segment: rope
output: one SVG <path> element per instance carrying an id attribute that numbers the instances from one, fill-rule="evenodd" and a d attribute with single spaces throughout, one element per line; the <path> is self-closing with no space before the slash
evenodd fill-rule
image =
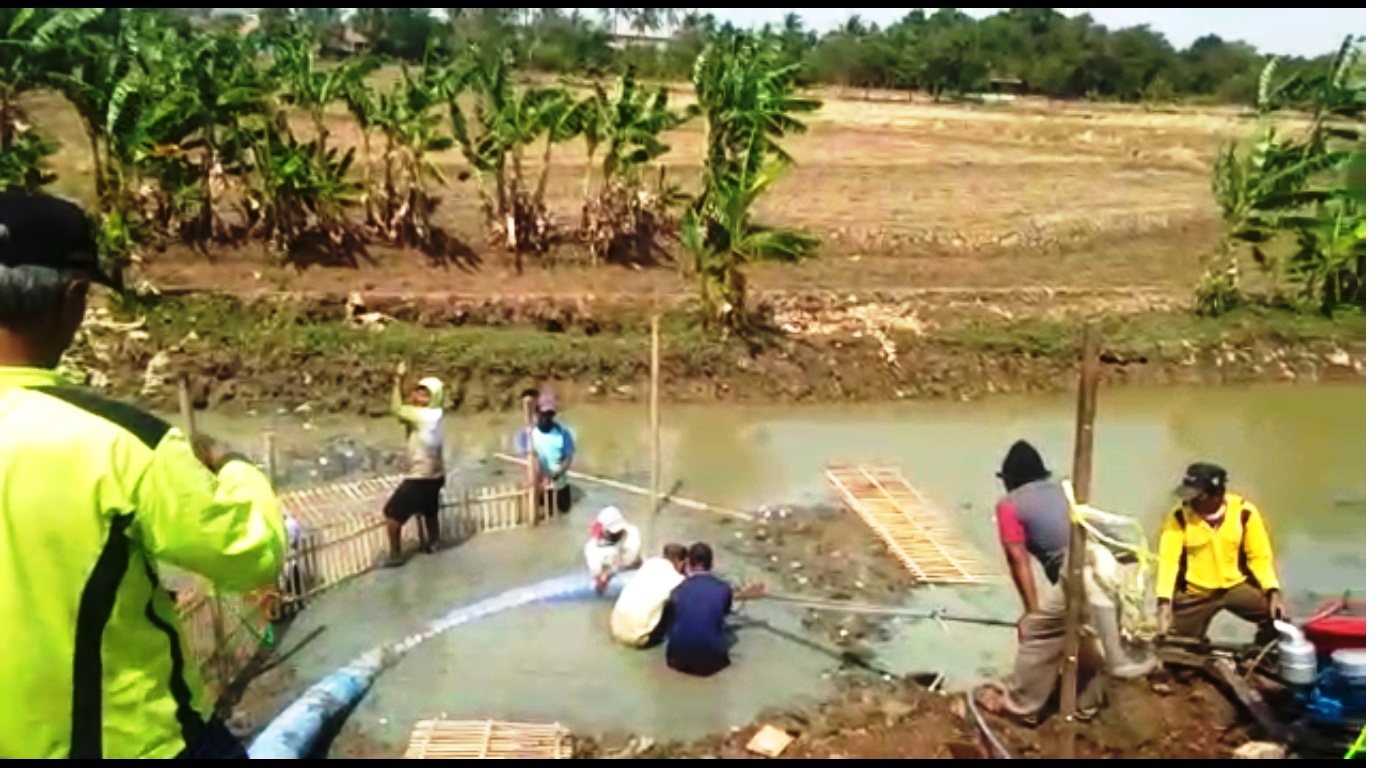
<path id="1" fill-rule="evenodd" d="M 1133 518 L 1101 510 L 1077 501 L 1070 481 L 1062 481 L 1062 488 L 1070 508 L 1072 522 L 1085 530 L 1092 542 L 1111 551 L 1130 552 L 1136 557 L 1137 564 L 1129 578 L 1121 578 L 1124 570 L 1121 566 L 1115 570 L 1116 579 L 1110 581 L 1097 569 L 1089 569 L 1095 584 L 1112 598 L 1121 611 L 1119 622 L 1120 634 L 1127 640 L 1145 640 L 1155 636 L 1157 630 L 1153 617 L 1148 615 L 1145 608 L 1148 591 L 1148 566 L 1157 560 L 1149 545 L 1145 531 L 1139 521 Z M 1136 542 L 1127 542 L 1114 538 L 1095 526 L 1096 521 L 1101 526 L 1127 527 L 1134 531 Z"/>
<path id="2" fill-rule="evenodd" d="M 970 688 L 966 694 L 967 707 L 976 726 L 986 743 L 994 753 L 995 759 L 1011 759 L 1011 755 L 995 736 L 985 721 L 980 711 L 980 707 L 975 696 L 976 688 Z"/>
<path id="3" fill-rule="evenodd" d="M 1002 627 L 1016 627 L 1016 622 L 993 618 L 954 616 L 946 614 L 944 610 L 918 610 L 857 603 L 781 595 L 772 595 L 766 594 L 757 598 L 809 608 L 815 610 L 914 618 Z"/>

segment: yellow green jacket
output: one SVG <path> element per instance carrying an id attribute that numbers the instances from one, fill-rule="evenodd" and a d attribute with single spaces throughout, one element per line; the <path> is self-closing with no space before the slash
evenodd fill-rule
<path id="1" fill-rule="evenodd" d="M 1224 518 L 1216 530 L 1185 504 L 1180 504 L 1167 515 L 1159 541 L 1159 559 L 1156 590 L 1158 599 L 1169 600 L 1179 591 L 1202 592 L 1230 588 L 1251 580 L 1264 591 L 1280 589 L 1270 539 L 1257 506 L 1230 492 L 1225 497 Z"/>
<path id="2" fill-rule="evenodd" d="M 153 415 L 60 382 L 53 371 L 0 366 L 0 624 L 0 758 L 168 758 L 177 756 L 207 722 L 213 708 L 167 592 L 158 586 L 155 564 L 164 563 L 202 576 L 226 591 L 247 591 L 272 584 L 282 569 L 286 537 L 284 521 L 267 477 L 246 461 L 230 460 L 214 475 L 199 462 L 184 434 Z"/>

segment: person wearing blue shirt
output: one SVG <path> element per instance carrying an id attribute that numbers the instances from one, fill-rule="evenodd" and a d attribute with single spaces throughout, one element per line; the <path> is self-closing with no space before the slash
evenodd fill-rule
<path id="1" fill-rule="evenodd" d="M 698 541 L 689 548 L 687 577 L 671 594 L 667 608 L 669 627 L 667 634 L 666 660 L 669 667 L 685 674 L 704 677 L 713 675 L 730 665 L 729 650 L 730 644 L 725 621 L 733 606 L 733 590 L 729 584 L 711 573 L 713 562 L 713 552 L 709 545 Z"/>
<path id="2" fill-rule="evenodd" d="M 572 464 L 575 453 L 575 444 L 572 432 L 554 419 L 558 407 L 552 394 L 546 393 L 539 396 L 536 405 L 535 429 L 523 429 L 517 434 L 517 455 L 525 456 L 529 450 L 536 455 L 537 487 L 547 491 L 540 494 L 540 504 L 548 510 L 551 505 L 562 514 L 569 512 L 572 504 L 572 491 L 567 474 Z"/>

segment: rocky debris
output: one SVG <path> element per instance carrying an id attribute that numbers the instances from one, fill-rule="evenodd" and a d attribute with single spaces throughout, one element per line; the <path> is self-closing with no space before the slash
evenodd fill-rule
<path id="1" fill-rule="evenodd" d="M 734 522 L 727 549 L 768 573 L 767 592 L 871 603 L 897 602 L 905 598 L 913 583 L 910 575 L 866 526 L 852 514 L 831 507 L 798 508 L 778 507 L 759 510 L 753 522 Z M 803 628 L 863 661 L 871 655 L 866 642 L 890 638 L 894 620 L 868 615 L 807 610 L 800 613 Z"/>
<path id="2" fill-rule="evenodd" d="M 1269 742 L 1249 742 L 1236 748 L 1233 753 L 1232 757 L 1238 759 L 1284 759 L 1286 755 L 1285 748 L 1281 745 Z"/>
<path id="3" fill-rule="evenodd" d="M 963 696 L 928 690 L 930 676 L 916 676 L 886 683 L 869 676 L 841 678 L 834 696 L 817 706 L 763 712 L 752 724 L 689 743 L 661 743 L 636 755 L 624 738 L 580 738 L 575 757 L 637 756 L 649 759 L 702 758 L 735 759 L 757 757 L 748 747 L 753 736 L 768 726 L 792 737 L 784 757 L 791 759 L 830 758 L 923 758 L 984 757 L 988 754 L 963 705 Z M 1237 713 L 1215 708 L 1220 695 L 1192 697 L 1193 689 L 1182 690 L 1166 703 L 1138 682 L 1115 683 L 1109 708 L 1090 724 L 1076 724 L 1078 758 L 1226 758 L 1247 736 L 1228 730 Z M 994 717 L 987 722 L 998 740 L 1015 757 L 1056 757 L 1061 725 L 1054 717 L 1035 728 L 1026 728 Z M 1148 731 L 1123 727 L 1125 723 L 1150 720 L 1156 726 Z"/>

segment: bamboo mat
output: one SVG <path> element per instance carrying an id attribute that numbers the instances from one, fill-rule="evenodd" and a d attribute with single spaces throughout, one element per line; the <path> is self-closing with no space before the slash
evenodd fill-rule
<path id="1" fill-rule="evenodd" d="M 380 516 L 382 506 L 388 497 L 404 479 L 404 475 L 393 475 L 350 482 L 344 482 L 298 489 L 279 494 L 279 501 L 284 511 L 290 514 L 305 528 L 320 529 L 344 523 L 356 522 L 361 517 L 371 522 Z"/>
<path id="2" fill-rule="evenodd" d="M 573 747 L 571 734 L 559 724 L 533 724 L 502 722 L 493 720 L 471 721 L 426 720 L 418 723 L 412 733 L 404 758 L 409 759 L 571 759 Z"/>
<path id="3" fill-rule="evenodd" d="M 852 466 L 827 469 L 827 478 L 846 503 L 886 544 L 890 550 L 919 582 L 938 584 L 981 584 L 993 581 L 995 575 L 983 560 L 971 552 L 960 533 L 931 501 L 915 489 L 897 469 Z"/>

